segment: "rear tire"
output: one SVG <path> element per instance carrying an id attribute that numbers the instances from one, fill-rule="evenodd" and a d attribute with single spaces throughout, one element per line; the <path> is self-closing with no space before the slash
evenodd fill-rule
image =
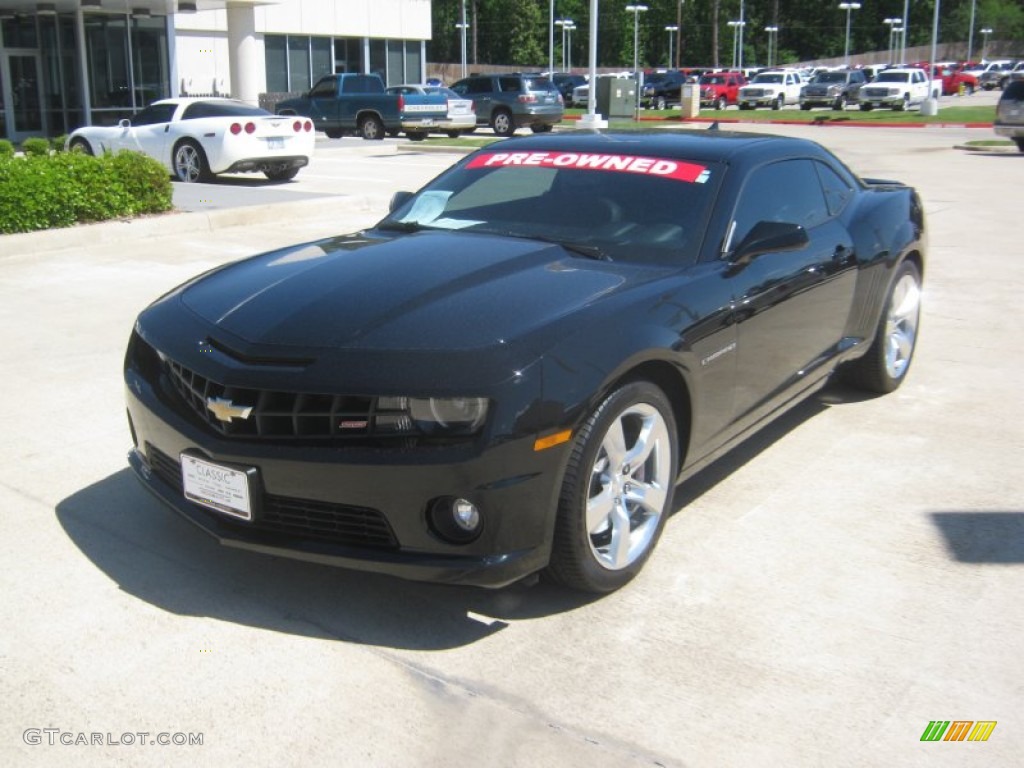
<path id="1" fill-rule="evenodd" d="M 385 127 L 380 118 L 375 115 L 367 115 L 360 120 L 359 125 L 359 132 L 361 137 L 365 140 L 383 140 L 385 133 Z"/>
<path id="2" fill-rule="evenodd" d="M 325 127 L 324 132 L 328 139 L 338 139 L 342 137 L 343 133 L 342 129 L 326 129 Z"/>
<path id="3" fill-rule="evenodd" d="M 492 115 L 491 122 L 491 126 L 494 133 L 499 136 L 508 137 L 513 135 L 515 131 L 515 125 L 511 114 L 506 110 L 498 110 Z"/>
<path id="4" fill-rule="evenodd" d="M 871 347 L 865 355 L 849 364 L 848 377 L 855 386 L 872 392 L 887 393 L 894 391 L 902 384 L 909 369 L 916 346 L 920 316 L 921 276 L 914 262 L 904 261 L 896 271 Z"/>
<path id="5" fill-rule="evenodd" d="M 213 178 L 204 152 L 199 144 L 189 138 L 180 142 L 175 148 L 173 154 L 173 165 L 175 178 L 184 183 L 208 182 Z"/>
<path id="6" fill-rule="evenodd" d="M 1020 152 L 1024 152 L 1024 138 L 1015 138 L 1014 141 L 1016 143 L 1017 147 Z"/>
<path id="7" fill-rule="evenodd" d="M 676 425 L 671 404 L 661 389 L 646 381 L 634 381 L 625 384 L 604 399 L 577 432 L 563 480 L 558 507 L 551 560 L 544 573 L 547 578 L 574 589 L 604 594 L 622 587 L 638 574 L 656 545 L 671 510 L 678 458 Z"/>
<path id="8" fill-rule="evenodd" d="M 407 132 L 406 136 L 410 141 L 417 142 L 423 141 L 428 137 L 426 132 L 417 132 Z"/>
<path id="9" fill-rule="evenodd" d="M 264 171 L 264 174 L 269 181 L 288 181 L 292 179 L 299 173 L 299 167 L 290 167 L 288 168 L 269 169 Z"/>

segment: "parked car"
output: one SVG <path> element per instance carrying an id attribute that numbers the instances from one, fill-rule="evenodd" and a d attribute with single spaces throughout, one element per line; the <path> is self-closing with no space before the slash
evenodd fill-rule
<path id="1" fill-rule="evenodd" d="M 950 65 L 938 65 L 930 69 L 933 78 L 942 80 L 942 95 L 957 95 L 962 92 L 966 95 L 972 95 L 979 87 L 979 78 L 974 75 Z"/>
<path id="2" fill-rule="evenodd" d="M 997 105 L 996 116 L 993 126 L 996 134 L 1012 139 L 1020 151 L 1024 153 L 1024 79 L 1016 79 L 1008 82 Z"/>
<path id="3" fill-rule="evenodd" d="M 588 81 L 586 76 L 580 74 L 562 73 L 554 73 L 551 78 L 556 87 L 562 95 L 565 106 L 576 106 L 573 97 L 574 89 L 579 86 L 586 85 Z"/>
<path id="4" fill-rule="evenodd" d="M 867 78 L 863 70 L 853 69 L 851 70 L 840 70 L 822 71 L 815 74 L 811 81 L 801 88 L 799 100 L 801 109 L 806 111 L 818 106 L 824 106 L 836 110 L 843 110 L 849 105 L 858 103 L 860 88 L 867 83 Z"/>
<path id="5" fill-rule="evenodd" d="M 472 133 L 476 127 L 476 120 L 473 101 L 461 98 L 458 94 L 443 86 L 425 85 L 406 85 L 387 87 L 386 93 L 403 95 L 442 94 L 447 100 L 447 112 L 445 117 L 436 119 L 436 131 L 454 138 L 464 133 Z M 410 138 L 419 138 L 423 132 L 417 129 Z"/>
<path id="6" fill-rule="evenodd" d="M 529 127 L 536 133 L 548 132 L 564 118 L 564 102 L 558 90 L 548 78 L 540 75 L 509 74 L 505 75 L 472 75 L 452 85 L 451 89 L 464 98 L 474 101 L 477 126 L 490 126 L 498 136 L 511 136 L 518 128 Z"/>
<path id="7" fill-rule="evenodd" d="M 800 91 L 803 85 L 799 73 L 794 70 L 772 70 L 759 73 L 747 84 L 740 88 L 738 96 L 738 105 L 741 110 L 750 109 L 755 109 L 760 106 L 770 107 L 777 110 L 788 104 L 795 104 L 799 102 Z"/>
<path id="8" fill-rule="evenodd" d="M 217 98 L 176 98 L 157 101 L 115 126 L 87 126 L 76 129 L 66 139 L 66 149 L 91 154 L 115 153 L 127 150 L 141 152 L 163 163 L 177 180 L 184 182 L 202 182 L 224 173 L 261 172 L 272 181 L 291 180 L 308 162 L 313 153 L 315 137 L 313 123 L 307 118 L 284 118 L 237 100 Z"/>
<path id="9" fill-rule="evenodd" d="M 310 117 L 318 130 L 322 130 L 330 138 L 339 138 L 346 134 L 355 133 L 368 140 L 381 140 L 386 134 L 395 135 L 404 131 L 410 139 L 417 140 L 425 138 L 428 132 L 437 128 L 447 115 L 447 99 L 440 93 L 388 94 L 380 77 L 375 74 L 341 73 L 322 76 L 310 91 L 298 97 L 280 102 L 274 108 L 279 115 L 300 115 Z"/>
<path id="10" fill-rule="evenodd" d="M 916 68 L 891 69 L 881 72 L 874 81 L 861 88 L 860 95 L 860 110 L 867 111 L 878 108 L 889 108 L 895 111 L 904 111 L 913 106 L 918 106 L 929 98 L 938 98 L 942 91 L 942 81 L 938 79 L 930 80 L 924 69 Z"/>
<path id="11" fill-rule="evenodd" d="M 134 322 L 123 369 L 132 447 L 129 461 L 146 488 L 199 528 L 232 547 L 409 578 L 497 587 L 537 572 L 573 588 L 603 593 L 620 587 L 641 571 L 675 506 L 673 488 L 749 434 L 823 386 L 840 366 L 851 382 L 873 392 L 891 392 L 906 380 L 917 336 L 926 224 L 916 191 L 891 180 L 860 179 L 828 151 L 808 140 L 720 131 L 660 133 L 569 132 L 512 139 L 468 155 L 417 193 L 396 193 L 389 215 L 368 230 L 283 248 L 210 271 L 155 300 Z"/>
<path id="12" fill-rule="evenodd" d="M 662 110 L 681 103 L 681 96 L 682 86 L 691 80 L 684 72 L 676 70 L 669 70 L 664 72 L 658 72 L 645 75 L 641 95 L 641 104 L 646 108 Z"/>
<path id="13" fill-rule="evenodd" d="M 700 103 L 700 107 L 710 107 L 717 110 L 724 110 L 730 105 L 737 105 L 739 90 L 747 81 L 742 72 L 719 72 L 701 75 L 698 82 Z"/>
<path id="14" fill-rule="evenodd" d="M 1000 75 L 998 82 L 998 86 L 1000 90 L 1005 89 L 1005 88 L 1009 81 L 1015 80 L 1024 79 L 1024 61 L 1019 61 L 1008 71 L 1003 71 Z"/>

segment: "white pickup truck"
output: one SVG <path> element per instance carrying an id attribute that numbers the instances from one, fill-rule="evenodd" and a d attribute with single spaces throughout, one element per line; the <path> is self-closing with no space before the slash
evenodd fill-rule
<path id="1" fill-rule="evenodd" d="M 875 79 L 860 89 L 860 110 L 869 111 L 875 108 L 890 108 L 897 111 L 903 111 L 912 106 L 918 106 L 928 98 L 938 98 L 942 93 L 942 79 L 930 80 L 924 70 L 916 68 L 882 70 Z"/>
<path id="2" fill-rule="evenodd" d="M 754 109 L 760 106 L 770 107 L 777 110 L 786 105 L 798 103 L 801 89 L 804 84 L 798 72 L 794 70 L 776 70 L 762 72 L 756 75 L 750 82 L 739 89 L 737 100 L 738 105 L 741 110 Z"/>

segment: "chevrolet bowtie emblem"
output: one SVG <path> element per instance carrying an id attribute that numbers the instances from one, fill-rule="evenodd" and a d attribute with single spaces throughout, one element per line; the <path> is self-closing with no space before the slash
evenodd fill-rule
<path id="1" fill-rule="evenodd" d="M 239 406 L 234 404 L 230 399 L 209 397 L 206 402 L 208 408 L 218 420 L 229 423 L 234 419 L 247 419 L 253 410 L 252 406 Z"/>

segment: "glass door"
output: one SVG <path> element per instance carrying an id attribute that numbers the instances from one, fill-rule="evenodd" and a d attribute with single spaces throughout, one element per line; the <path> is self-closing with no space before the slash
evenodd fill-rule
<path id="1" fill-rule="evenodd" d="M 45 136 L 45 130 L 42 109 L 39 57 L 37 53 L 18 53 L 10 52 L 5 54 L 2 69 L 2 99 L 6 137 L 15 143 L 32 136 Z"/>

